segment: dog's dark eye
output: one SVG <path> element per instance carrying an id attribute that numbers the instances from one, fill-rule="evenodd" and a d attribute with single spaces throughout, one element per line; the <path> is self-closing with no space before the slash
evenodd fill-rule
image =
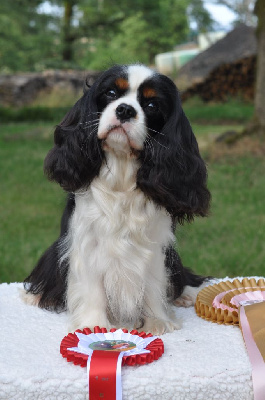
<path id="1" fill-rule="evenodd" d="M 154 101 L 149 101 L 151 102 L 147 103 L 145 107 L 148 111 L 153 112 L 157 111 L 158 110 L 158 106 L 156 102 Z"/>
<path id="2" fill-rule="evenodd" d="M 118 97 L 117 93 L 115 89 L 109 89 L 109 91 L 108 89 L 106 93 L 107 97 L 109 97 L 111 99 L 116 99 Z"/>

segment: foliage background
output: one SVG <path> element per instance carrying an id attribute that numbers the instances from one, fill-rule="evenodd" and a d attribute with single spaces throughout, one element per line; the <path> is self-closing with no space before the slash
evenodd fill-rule
<path id="1" fill-rule="evenodd" d="M 52 0 L 48 1 L 38 0 L 17 0 L 13 2 L 2 0 L 0 4 L 0 71 L 6 72 L 19 71 L 38 71 L 47 68 L 85 68 L 104 69 L 107 62 L 126 62 L 139 61 L 145 63 L 153 63 L 155 54 L 171 50 L 176 45 L 190 39 L 198 31 L 205 31 L 212 26 L 213 22 L 208 12 L 204 7 L 202 0 L 128 0 L 120 2 L 111 0 Z M 189 28 L 191 19 L 196 30 Z"/>

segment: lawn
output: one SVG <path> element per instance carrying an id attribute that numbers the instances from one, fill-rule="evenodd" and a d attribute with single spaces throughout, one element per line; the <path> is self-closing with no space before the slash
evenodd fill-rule
<path id="1" fill-rule="evenodd" d="M 178 228 L 177 234 L 179 251 L 185 264 L 194 268 L 200 273 L 213 275 L 219 277 L 230 276 L 265 275 L 265 248 L 264 244 L 265 232 L 265 217 L 264 208 L 265 188 L 264 181 L 265 159 L 245 156 L 211 163 L 208 165 L 209 181 L 209 186 L 212 196 L 211 214 L 208 218 L 197 219 L 193 224 Z"/>
<path id="2" fill-rule="evenodd" d="M 56 236 L 59 229 L 60 215 L 64 202 L 64 195 L 58 186 L 44 179 L 42 167 L 44 158 L 51 146 L 51 140 L 52 128 L 51 124 L 22 123 L 20 124 L 3 124 L 1 128 L 0 141 L 1 198 L 0 209 L 0 262 L 1 268 L 0 281 L 22 281 L 32 268 L 40 255 Z"/>
<path id="3" fill-rule="evenodd" d="M 177 238 L 178 248 L 184 263 L 199 273 L 221 277 L 244 275 L 265 275 L 265 265 L 264 230 L 265 222 L 264 207 L 265 189 L 264 180 L 265 158 L 246 155 L 239 156 L 225 156 L 216 160 L 208 159 L 209 187 L 212 193 L 212 205 L 210 218 L 196 219 L 192 224 L 177 228 Z M 53 123 L 25 122 L 21 123 L 6 123 L 1 125 L 0 141 L 1 200 L 0 209 L 0 282 L 21 281 L 27 276 L 42 253 L 58 235 L 61 214 L 66 196 L 56 184 L 48 182 L 43 173 L 42 167 L 44 158 L 52 144 Z M 205 152 L 205 144 L 221 133 L 232 128 L 238 130 L 242 121 L 237 121 L 237 125 L 231 124 L 228 120 L 227 125 L 205 125 L 193 124 L 201 149 Z"/>

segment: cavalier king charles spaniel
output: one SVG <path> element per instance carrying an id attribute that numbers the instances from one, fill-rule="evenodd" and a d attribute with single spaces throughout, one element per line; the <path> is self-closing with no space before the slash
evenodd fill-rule
<path id="1" fill-rule="evenodd" d="M 27 301 L 46 309 L 58 311 L 68 310 L 70 318 L 70 329 L 99 326 L 104 327 L 139 328 L 154 334 L 162 334 L 179 328 L 173 308 L 175 304 L 189 305 L 195 300 L 198 289 L 205 279 L 184 268 L 174 246 L 176 224 L 191 220 L 196 216 L 206 216 L 209 206 L 210 194 L 206 186 L 207 175 L 206 166 L 199 153 L 197 142 L 182 108 L 178 91 L 174 83 L 167 77 L 139 64 L 125 66 L 114 66 L 102 74 L 77 102 L 57 127 L 54 134 L 54 146 L 45 159 L 44 170 L 50 180 L 55 181 L 68 193 L 67 203 L 62 217 L 60 236 L 43 255 L 34 269 L 24 283 Z"/>

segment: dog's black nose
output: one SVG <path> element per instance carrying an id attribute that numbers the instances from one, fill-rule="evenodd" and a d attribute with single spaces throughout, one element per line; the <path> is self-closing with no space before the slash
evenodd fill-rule
<path id="1" fill-rule="evenodd" d="M 135 117 L 137 113 L 135 109 L 130 105 L 123 103 L 116 108 L 116 115 L 118 119 L 122 122 L 130 120 L 130 119 Z"/>

